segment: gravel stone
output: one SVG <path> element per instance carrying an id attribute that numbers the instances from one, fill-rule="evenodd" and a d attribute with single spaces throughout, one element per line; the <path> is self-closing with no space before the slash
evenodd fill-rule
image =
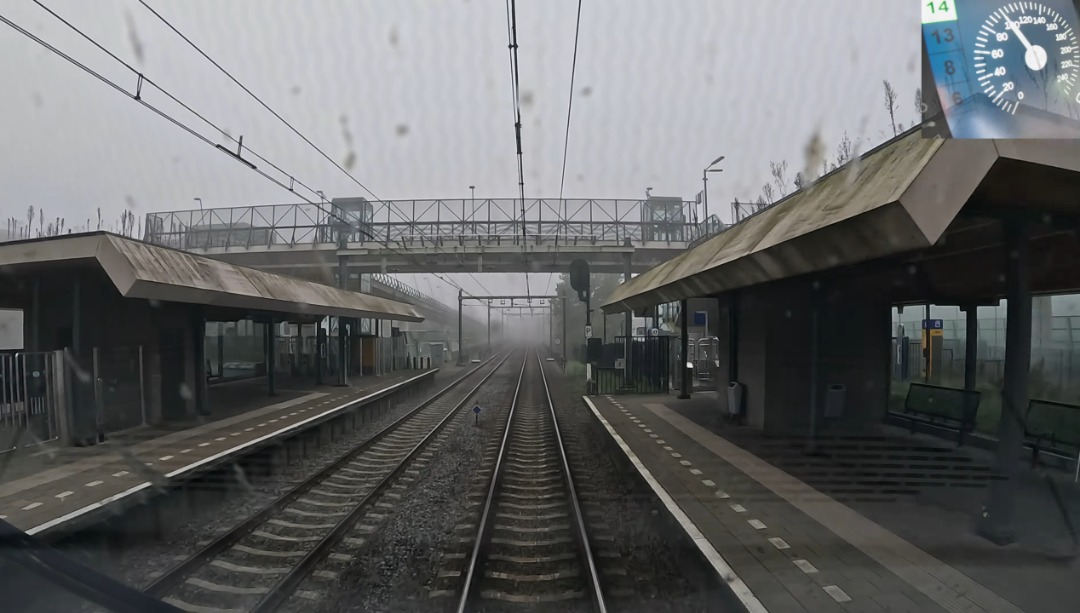
<path id="1" fill-rule="evenodd" d="M 462 410 L 444 430 L 445 439 L 437 443 L 436 458 L 403 493 L 398 505 L 400 511 L 388 518 L 375 534 L 367 535 L 365 544 L 356 552 L 352 565 L 337 568 L 336 592 L 323 601 L 305 606 L 296 599 L 284 610 L 311 613 L 313 605 L 318 612 L 343 611 L 443 611 L 457 603 L 454 597 L 430 598 L 429 593 L 439 574 L 447 566 L 441 554 L 448 549 L 456 538 L 475 536 L 475 529 L 457 529 L 461 524 L 460 518 L 468 515 L 466 494 L 483 463 L 484 450 L 501 434 L 519 372 L 519 357 L 510 358 L 470 401 L 469 405 L 478 404 L 483 407 L 478 426 L 470 409 Z M 299 589 L 312 589 L 309 585 Z"/>
<path id="2" fill-rule="evenodd" d="M 554 365 L 545 362 L 545 371 L 564 443 L 581 503 L 609 610 L 650 612 L 675 611 L 721 611 L 742 610 L 733 605 L 733 598 L 685 534 L 664 520 L 666 511 L 641 479 L 631 475 L 632 467 L 579 397 L 571 395 L 563 373 Z"/>

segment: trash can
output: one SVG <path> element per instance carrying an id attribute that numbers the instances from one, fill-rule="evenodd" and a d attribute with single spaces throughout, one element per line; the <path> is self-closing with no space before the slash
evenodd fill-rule
<path id="1" fill-rule="evenodd" d="M 742 414 L 744 394 L 743 385 L 738 382 L 730 382 L 727 389 L 728 399 L 728 411 L 731 416 L 737 416 Z"/>
<path id="2" fill-rule="evenodd" d="M 841 384 L 832 384 L 827 389 L 824 416 L 827 420 L 842 417 L 846 391 L 845 386 Z"/>

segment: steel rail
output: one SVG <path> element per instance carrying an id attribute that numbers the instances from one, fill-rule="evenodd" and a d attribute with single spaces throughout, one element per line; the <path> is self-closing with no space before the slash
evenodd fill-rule
<path id="1" fill-rule="evenodd" d="M 435 402 L 481 369 L 495 360 L 496 356 L 492 357 L 464 374 L 399 418 L 301 483 L 291 489 L 235 527 L 221 535 L 197 552 L 169 570 L 142 590 L 146 593 L 159 599 L 175 588 L 188 576 L 228 549 L 268 520 L 275 513 L 282 510 L 320 482 L 341 469 L 412 417 Z M 497 369 L 497 365 L 481 382 L 486 381 Z M 509 357 L 509 353 L 503 356 L 503 362 Z M 474 393 L 475 387 L 466 398 Z"/>
<path id="2" fill-rule="evenodd" d="M 300 584 L 331 551 L 335 546 L 361 518 L 368 508 L 427 445 L 458 413 L 478 390 L 493 376 L 510 357 L 512 352 L 507 352 L 494 368 L 489 372 L 471 389 L 461 399 L 414 447 L 411 451 L 352 508 L 347 515 L 304 556 L 252 609 L 252 613 L 267 613 L 277 610 L 291 595 Z M 493 361 L 494 357 L 486 361 L 481 366 Z M 529 358 L 526 353 L 524 363 Z M 472 375 L 479 367 L 468 374 Z"/>
<path id="3" fill-rule="evenodd" d="M 464 613 L 475 609 L 471 605 L 476 597 L 479 587 L 480 567 L 495 523 L 491 521 L 503 471 L 504 461 L 508 455 L 510 437 L 519 403 L 522 383 L 528 361 L 528 354 L 520 374 L 504 432 L 481 515 L 476 537 L 465 575 L 465 581 L 457 609 L 457 613 Z M 573 482 L 567 456 L 564 449 L 561 436 L 558 432 L 558 422 L 554 420 L 555 437 L 560 454 L 562 473 L 575 524 L 574 537 L 587 569 L 590 596 L 594 609 L 600 613 L 606 613 L 607 609 L 600 586 L 598 571 L 587 536 L 585 521 Z M 540 369 L 545 396 L 553 420 L 555 416 L 546 377 L 543 373 L 543 365 L 537 352 L 536 358 Z"/>

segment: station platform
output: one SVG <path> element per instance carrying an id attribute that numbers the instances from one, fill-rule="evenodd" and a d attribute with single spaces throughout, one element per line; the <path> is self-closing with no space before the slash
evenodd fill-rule
<path id="1" fill-rule="evenodd" d="M 1080 494 L 1069 478 L 1060 483 L 1061 508 L 1036 490 L 1045 475 L 1023 474 L 1018 491 L 1017 517 L 1023 542 L 1001 548 L 973 534 L 973 515 L 982 503 L 992 472 L 980 453 L 885 426 L 872 432 L 831 434 L 820 437 L 817 454 L 807 455 L 805 438 L 771 435 L 723 420 L 713 391 L 679 401 L 674 395 L 596 396 L 582 399 L 614 440 L 750 611 L 789 612 L 861 611 L 1035 612 L 1073 611 L 1080 598 L 1080 567 L 1074 559 L 1039 547 L 1049 540 L 1070 541 L 1060 513 L 1080 509 Z"/>
<path id="2" fill-rule="evenodd" d="M 156 427 L 143 427 L 112 434 L 101 444 L 81 448 L 45 446 L 21 450 L 0 456 L 0 518 L 30 534 L 45 538 L 77 530 L 141 502 L 160 491 L 339 416 L 355 408 L 412 386 L 434 380 L 440 369 L 401 371 L 386 376 L 354 378 L 348 386 L 315 386 L 291 380 L 277 389 L 275 397 L 269 397 L 263 382 L 255 380 L 233 382 L 212 388 L 216 410 L 212 416 L 201 417 L 201 423 L 180 423 Z"/>

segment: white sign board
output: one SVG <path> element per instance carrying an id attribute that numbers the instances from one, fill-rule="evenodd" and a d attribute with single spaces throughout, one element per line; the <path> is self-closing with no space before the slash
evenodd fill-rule
<path id="1" fill-rule="evenodd" d="M 615 368 L 618 369 L 625 369 L 625 359 L 621 358 L 617 358 L 615 361 Z"/>
<path id="2" fill-rule="evenodd" d="M 593 333 L 591 325 L 586 325 L 585 328 L 585 338 L 591 338 Z"/>

